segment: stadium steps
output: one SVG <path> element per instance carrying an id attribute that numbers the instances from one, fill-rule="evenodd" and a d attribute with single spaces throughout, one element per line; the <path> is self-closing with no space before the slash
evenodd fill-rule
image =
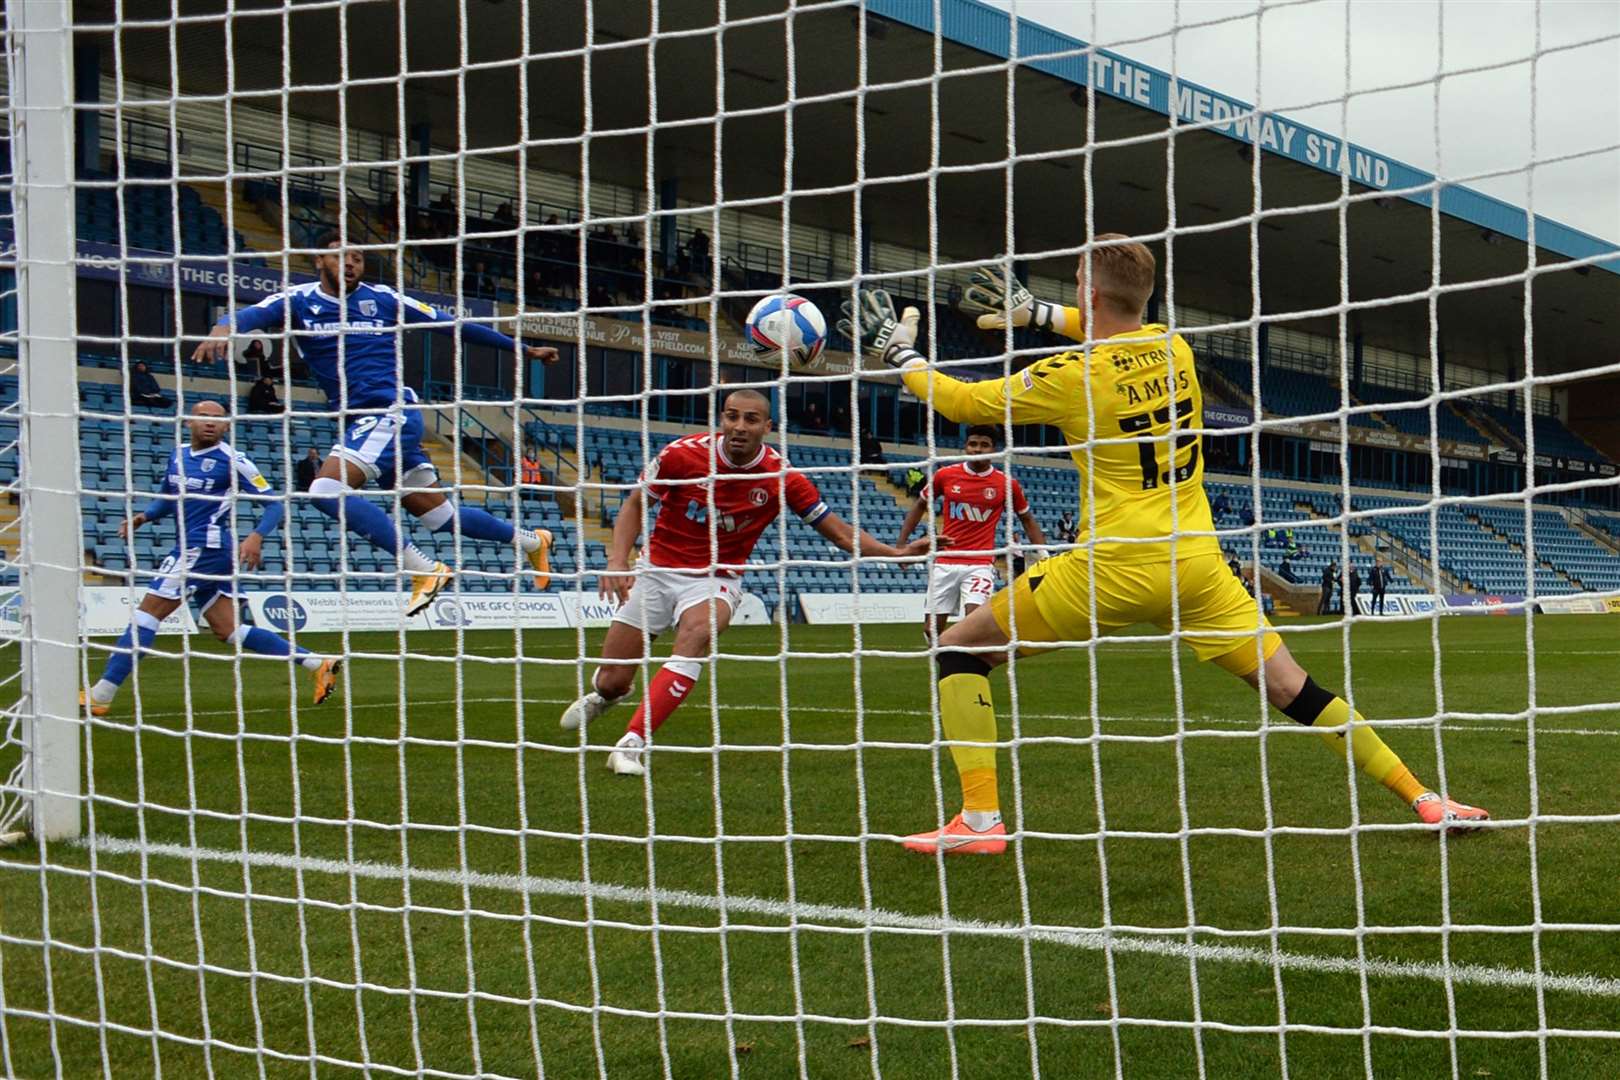
<path id="1" fill-rule="evenodd" d="M 891 496 L 902 510 L 909 511 L 914 501 L 911 497 L 907 495 L 904 487 L 889 480 L 887 472 L 863 471 L 862 478 L 869 480 L 882 492 Z"/>
<path id="2" fill-rule="evenodd" d="M 1523 545 L 1512 539 L 1507 535 L 1486 522 L 1477 514 L 1465 511 L 1464 516 L 1486 533 L 1503 541 L 1514 551 L 1522 554 L 1525 550 Z M 1551 571 L 1577 591 L 1584 591 L 1584 586 L 1561 567 L 1538 556 L 1534 561 L 1534 566 Z"/>
<path id="3" fill-rule="evenodd" d="M 1206 363 L 1198 365 L 1198 375 L 1208 397 L 1209 389 L 1213 387 L 1215 391 L 1215 397 L 1252 409 L 1253 399 L 1247 388 L 1240 387 L 1229 379 L 1212 364 Z"/>
<path id="4" fill-rule="evenodd" d="M 1291 617 L 1316 611 L 1319 592 L 1317 587 L 1295 582 L 1290 583 L 1274 571 L 1261 566 L 1261 585 L 1262 593 L 1271 597 L 1274 605 L 1273 616 Z"/>
<path id="5" fill-rule="evenodd" d="M 1606 531 L 1592 526 L 1582 512 L 1564 508 L 1559 510 L 1573 528 L 1608 552 L 1620 555 L 1620 541 Z"/>
<path id="6" fill-rule="evenodd" d="M 21 544 L 20 507 L 14 498 L 0 499 L 0 550 L 8 562 L 16 562 Z"/>
<path id="7" fill-rule="evenodd" d="M 223 182 L 187 182 L 198 191 L 203 202 L 217 211 L 228 227 L 241 234 L 250 250 L 257 252 L 278 252 L 286 249 L 279 229 L 267 221 L 250 202 L 234 191 L 228 193 Z M 279 272 L 285 269 L 277 259 L 267 260 L 268 269 Z"/>
<path id="8" fill-rule="evenodd" d="M 1388 558 L 1395 570 L 1421 587 L 1430 581 L 1434 569 L 1423 555 L 1392 532 L 1373 526 L 1366 539 L 1381 542 L 1384 555 Z M 1467 583 L 1442 567 L 1439 570 L 1439 587 L 1434 591 L 1461 594 L 1474 591 Z"/>
<path id="9" fill-rule="evenodd" d="M 1490 442 L 1500 444 L 1522 452 L 1524 448 L 1523 439 L 1507 429 L 1483 411 L 1471 408 L 1460 408 L 1455 410 L 1476 430 Z"/>

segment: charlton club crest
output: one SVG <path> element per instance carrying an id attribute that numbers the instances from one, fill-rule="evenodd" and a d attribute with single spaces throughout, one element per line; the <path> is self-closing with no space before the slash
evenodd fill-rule
<path id="1" fill-rule="evenodd" d="M 987 487 L 983 489 L 983 495 L 986 501 L 995 501 L 997 494 L 995 487 Z"/>
<path id="2" fill-rule="evenodd" d="M 768 493 L 763 487 L 755 487 L 749 491 L 749 500 L 755 506 L 761 507 L 765 505 L 769 497 Z"/>

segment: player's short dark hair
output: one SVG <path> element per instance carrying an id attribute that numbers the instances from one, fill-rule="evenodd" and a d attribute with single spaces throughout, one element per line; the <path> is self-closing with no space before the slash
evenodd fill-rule
<path id="1" fill-rule="evenodd" d="M 981 436 L 987 438 L 996 446 L 1001 445 L 1001 430 L 994 425 L 973 425 L 968 428 L 964 442 L 976 436 Z"/>
<path id="2" fill-rule="evenodd" d="M 762 402 L 765 406 L 767 416 L 771 413 L 772 403 L 769 395 L 758 389 L 751 387 L 744 386 L 723 390 L 721 401 L 723 407 L 730 398 L 737 395 L 754 398 Z"/>
<path id="3" fill-rule="evenodd" d="M 342 243 L 343 239 L 341 232 L 335 228 L 328 228 L 321 231 L 316 237 L 315 246 L 320 249 L 325 249 Z"/>

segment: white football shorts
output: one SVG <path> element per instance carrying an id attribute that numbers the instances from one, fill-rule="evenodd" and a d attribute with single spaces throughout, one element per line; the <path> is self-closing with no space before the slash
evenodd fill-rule
<path id="1" fill-rule="evenodd" d="M 995 590 L 997 579 L 994 567 L 989 564 L 936 562 L 930 574 L 925 613 L 929 615 L 955 615 L 963 613 L 968 608 L 988 603 Z"/>
<path id="2" fill-rule="evenodd" d="M 642 565 L 626 603 L 614 614 L 613 621 L 626 623 L 653 636 L 661 633 L 678 623 L 686 611 L 714 599 L 725 601 L 734 616 L 744 594 L 740 579 L 704 573 L 689 573 Z"/>

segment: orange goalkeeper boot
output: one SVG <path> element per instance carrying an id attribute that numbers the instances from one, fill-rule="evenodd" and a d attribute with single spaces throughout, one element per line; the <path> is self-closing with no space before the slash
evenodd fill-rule
<path id="1" fill-rule="evenodd" d="M 1448 833 L 1454 834 L 1478 830 L 1480 823 L 1489 819 L 1489 813 L 1484 809 L 1463 804 L 1429 791 L 1418 797 L 1412 804 L 1412 808 L 1424 823 L 1432 825 L 1444 824 Z"/>
<path id="2" fill-rule="evenodd" d="M 908 836 L 902 841 L 907 850 L 927 854 L 941 851 L 947 854 L 971 854 L 990 855 L 1001 854 L 1006 848 L 1006 827 L 1001 821 L 982 832 L 975 831 L 968 826 L 959 812 L 944 828 Z"/>

